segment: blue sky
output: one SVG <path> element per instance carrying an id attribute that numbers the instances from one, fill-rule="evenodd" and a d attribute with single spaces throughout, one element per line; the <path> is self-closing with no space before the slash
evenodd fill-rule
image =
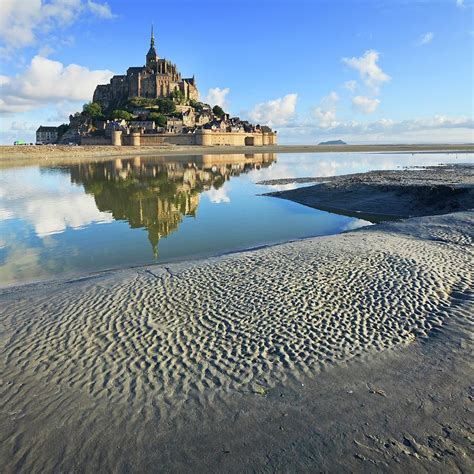
<path id="1" fill-rule="evenodd" d="M 251 1 L 183 0 L 179 1 L 25 0 L 2 0 L 0 24 L 0 108 L 1 118 L 0 141 L 6 144 L 17 138 L 32 140 L 37 125 L 59 124 L 91 97 L 96 83 L 107 81 L 112 73 L 123 74 L 128 66 L 142 65 L 149 44 L 150 24 L 154 23 L 158 54 L 175 62 L 185 77 L 195 74 L 202 98 L 223 105 L 233 114 L 271 125 L 279 131 L 281 143 L 312 143 L 331 138 L 342 138 L 352 142 L 473 142 L 473 47 L 474 41 L 473 0 L 415 0 Z"/>

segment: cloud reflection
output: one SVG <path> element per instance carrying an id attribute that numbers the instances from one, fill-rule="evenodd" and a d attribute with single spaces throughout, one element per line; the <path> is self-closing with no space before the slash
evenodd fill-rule
<path id="1" fill-rule="evenodd" d="M 11 219 L 18 219 L 28 222 L 33 228 L 38 237 L 64 232 L 67 228 L 78 229 L 92 223 L 104 223 L 113 222 L 112 213 L 98 211 L 93 196 L 84 194 L 82 188 L 72 187 L 68 175 L 56 174 L 49 174 L 46 181 L 38 168 L 34 170 L 29 169 L 22 172 L 15 170 L 4 171 L 0 177 L 0 185 L 2 192 L 0 199 L 0 219 L 4 220 Z"/>
<path id="2" fill-rule="evenodd" d="M 230 198 L 228 194 L 227 185 L 227 183 L 218 189 L 213 188 L 204 193 L 212 203 L 217 204 L 224 203 L 228 203 L 230 202 Z"/>

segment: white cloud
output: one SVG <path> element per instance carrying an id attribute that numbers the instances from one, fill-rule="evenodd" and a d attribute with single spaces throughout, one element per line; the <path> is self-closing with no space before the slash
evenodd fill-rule
<path id="1" fill-rule="evenodd" d="M 217 87 L 215 88 L 209 88 L 207 95 L 203 98 L 204 102 L 209 104 L 212 106 L 217 105 L 221 107 L 225 110 L 228 105 L 226 98 L 230 91 L 230 88 L 221 88 Z"/>
<path id="2" fill-rule="evenodd" d="M 420 46 L 428 44 L 432 42 L 434 38 L 434 33 L 432 32 L 428 32 L 420 36 L 416 44 Z"/>
<path id="3" fill-rule="evenodd" d="M 281 126 L 286 124 L 295 116 L 296 110 L 296 105 L 298 96 L 296 93 L 286 94 L 283 98 L 280 98 L 257 104 L 249 113 L 249 116 L 253 121 L 263 125 L 276 126 Z"/>
<path id="4" fill-rule="evenodd" d="M 100 18 L 107 19 L 112 19 L 116 17 L 116 15 L 112 13 L 112 12 L 108 3 L 99 3 L 89 0 L 88 0 L 87 4 L 90 11 L 98 17 Z"/>
<path id="5" fill-rule="evenodd" d="M 353 80 L 351 80 L 344 83 L 344 88 L 350 91 L 350 92 L 354 92 L 357 87 L 357 81 Z"/>
<path id="6" fill-rule="evenodd" d="M 62 100 L 77 101 L 91 100 L 96 84 L 107 83 L 113 73 L 108 70 L 90 70 L 85 67 L 73 64 L 67 65 L 39 56 L 35 56 L 26 71 L 14 77 L 0 76 L 0 113 L 11 113 L 28 111 L 45 105 L 51 102 L 57 102 Z"/>
<path id="7" fill-rule="evenodd" d="M 339 97 L 335 91 L 331 91 L 327 96 L 323 98 L 319 106 L 313 109 L 313 114 L 320 128 L 329 128 L 337 126 L 338 123 L 336 119 L 337 108 L 337 104 Z"/>
<path id="8" fill-rule="evenodd" d="M 0 143 L 5 144 L 12 144 L 16 140 L 23 140 L 28 143 L 35 141 L 35 132 L 38 127 L 38 123 L 34 123 L 19 119 L 14 120 L 7 122 L 4 118 L 0 123 Z M 0 190 L 0 201 L 3 195 Z"/>
<path id="9" fill-rule="evenodd" d="M 367 50 L 364 55 L 358 58 L 354 57 L 350 58 L 343 58 L 342 61 L 350 67 L 358 71 L 363 82 L 376 94 L 378 93 L 381 85 L 386 82 L 390 81 L 391 77 L 383 71 L 377 63 L 380 55 L 376 50 Z"/>
<path id="10" fill-rule="evenodd" d="M 474 143 L 474 119 L 466 117 L 452 117 L 441 115 L 430 117 L 398 121 L 390 119 L 383 119 L 371 122 L 351 121 L 337 122 L 331 127 L 314 126 L 307 122 L 294 124 L 279 131 L 280 138 L 286 137 L 287 142 L 305 143 L 305 137 L 315 140 L 340 138 L 348 142 L 357 143 L 418 143 L 422 142 L 429 143 Z"/>
<path id="11" fill-rule="evenodd" d="M 12 51 L 36 44 L 39 34 L 44 34 L 56 29 L 61 28 L 73 23 L 83 14 L 90 13 L 101 18 L 110 18 L 114 17 L 107 3 L 101 3 L 90 1 L 86 2 L 81 0 L 52 0 L 48 2 L 41 0 L 2 0 L 0 20 L 0 39 L 3 43 L 2 52 L 6 54 Z"/>
<path id="12" fill-rule="evenodd" d="M 33 143 L 35 140 L 35 132 L 38 127 L 38 123 L 30 122 L 22 119 L 22 118 L 18 118 L 9 122 L 5 119 L 1 120 L 0 127 L 0 143 L 5 144 L 12 144 L 16 140 L 22 140 L 28 143 Z M 2 193 L 0 190 L 0 201 L 2 197 Z"/>
<path id="13" fill-rule="evenodd" d="M 364 96 L 357 96 L 352 99 L 353 108 L 358 112 L 365 114 L 370 114 L 376 111 L 380 103 L 380 100 L 375 98 L 371 98 Z"/>
<path id="14" fill-rule="evenodd" d="M 74 102 L 68 101 L 60 101 L 59 103 L 55 104 L 54 111 L 52 114 L 47 117 L 47 122 L 68 122 L 69 116 L 82 109 L 83 101 L 78 101 Z"/>
<path id="15" fill-rule="evenodd" d="M 32 131 L 36 130 L 37 127 L 33 124 L 29 123 L 25 121 L 19 121 L 13 120 L 15 121 L 10 122 L 9 126 L 4 130 L 6 130 L 14 132 L 21 132 Z"/>
<path id="16" fill-rule="evenodd" d="M 465 8 L 465 5 L 464 0 L 456 0 L 456 5 L 460 8 Z"/>

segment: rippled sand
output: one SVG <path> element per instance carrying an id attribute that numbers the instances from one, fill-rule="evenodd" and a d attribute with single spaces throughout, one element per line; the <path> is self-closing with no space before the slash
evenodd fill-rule
<path id="1" fill-rule="evenodd" d="M 159 436 L 190 421 L 195 422 L 216 406 L 225 406 L 233 396 L 252 397 L 265 394 L 279 383 L 294 387 L 331 366 L 361 356 L 370 358 L 386 349 L 405 346 L 424 339 L 449 319 L 454 295 L 461 300 L 473 285 L 473 263 L 474 212 L 468 212 L 380 225 L 332 237 L 315 238 L 198 262 L 159 266 L 99 274 L 77 280 L 36 284 L 0 290 L 1 373 L 1 457 L 6 471 L 81 470 L 144 468 L 151 425 Z M 159 445 L 162 458 L 166 452 L 174 447 Z M 133 444 L 133 454 L 126 449 Z"/>

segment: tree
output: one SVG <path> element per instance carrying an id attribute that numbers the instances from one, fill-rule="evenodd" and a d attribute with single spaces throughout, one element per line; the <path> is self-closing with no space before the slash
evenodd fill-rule
<path id="1" fill-rule="evenodd" d="M 124 120 L 129 121 L 133 119 L 133 115 L 129 112 L 125 110 L 119 109 L 117 109 L 112 111 L 111 116 L 112 119 Z"/>
<path id="2" fill-rule="evenodd" d="M 70 127 L 68 124 L 62 123 L 58 128 L 58 139 L 62 137 L 62 135 L 68 131 Z"/>
<path id="3" fill-rule="evenodd" d="M 132 97 L 132 98 L 128 100 L 127 105 L 131 106 L 132 107 L 150 107 L 154 105 L 156 105 L 156 99 L 141 97 Z"/>
<path id="4" fill-rule="evenodd" d="M 167 122 L 167 121 L 166 117 L 162 114 L 155 112 L 151 112 L 148 117 L 150 119 L 148 120 L 153 120 L 157 126 L 161 127 L 165 127 Z"/>
<path id="5" fill-rule="evenodd" d="M 177 87 L 175 87 L 171 95 L 175 103 L 182 105 L 186 103 L 186 98 L 184 93 Z"/>
<path id="6" fill-rule="evenodd" d="M 222 117 L 225 113 L 223 109 L 220 107 L 221 106 L 215 105 L 212 110 L 215 116 L 216 115 L 218 117 Z"/>
<path id="7" fill-rule="evenodd" d="M 164 98 L 157 98 L 155 101 L 156 105 L 158 105 L 159 109 L 160 112 L 165 115 L 171 115 L 176 112 L 176 108 L 175 104 L 172 99 Z"/>
<path id="8" fill-rule="evenodd" d="M 83 105 L 83 115 L 87 116 L 88 117 L 96 119 L 100 119 L 104 118 L 102 107 L 99 103 L 95 102 L 89 102 L 89 103 Z"/>

